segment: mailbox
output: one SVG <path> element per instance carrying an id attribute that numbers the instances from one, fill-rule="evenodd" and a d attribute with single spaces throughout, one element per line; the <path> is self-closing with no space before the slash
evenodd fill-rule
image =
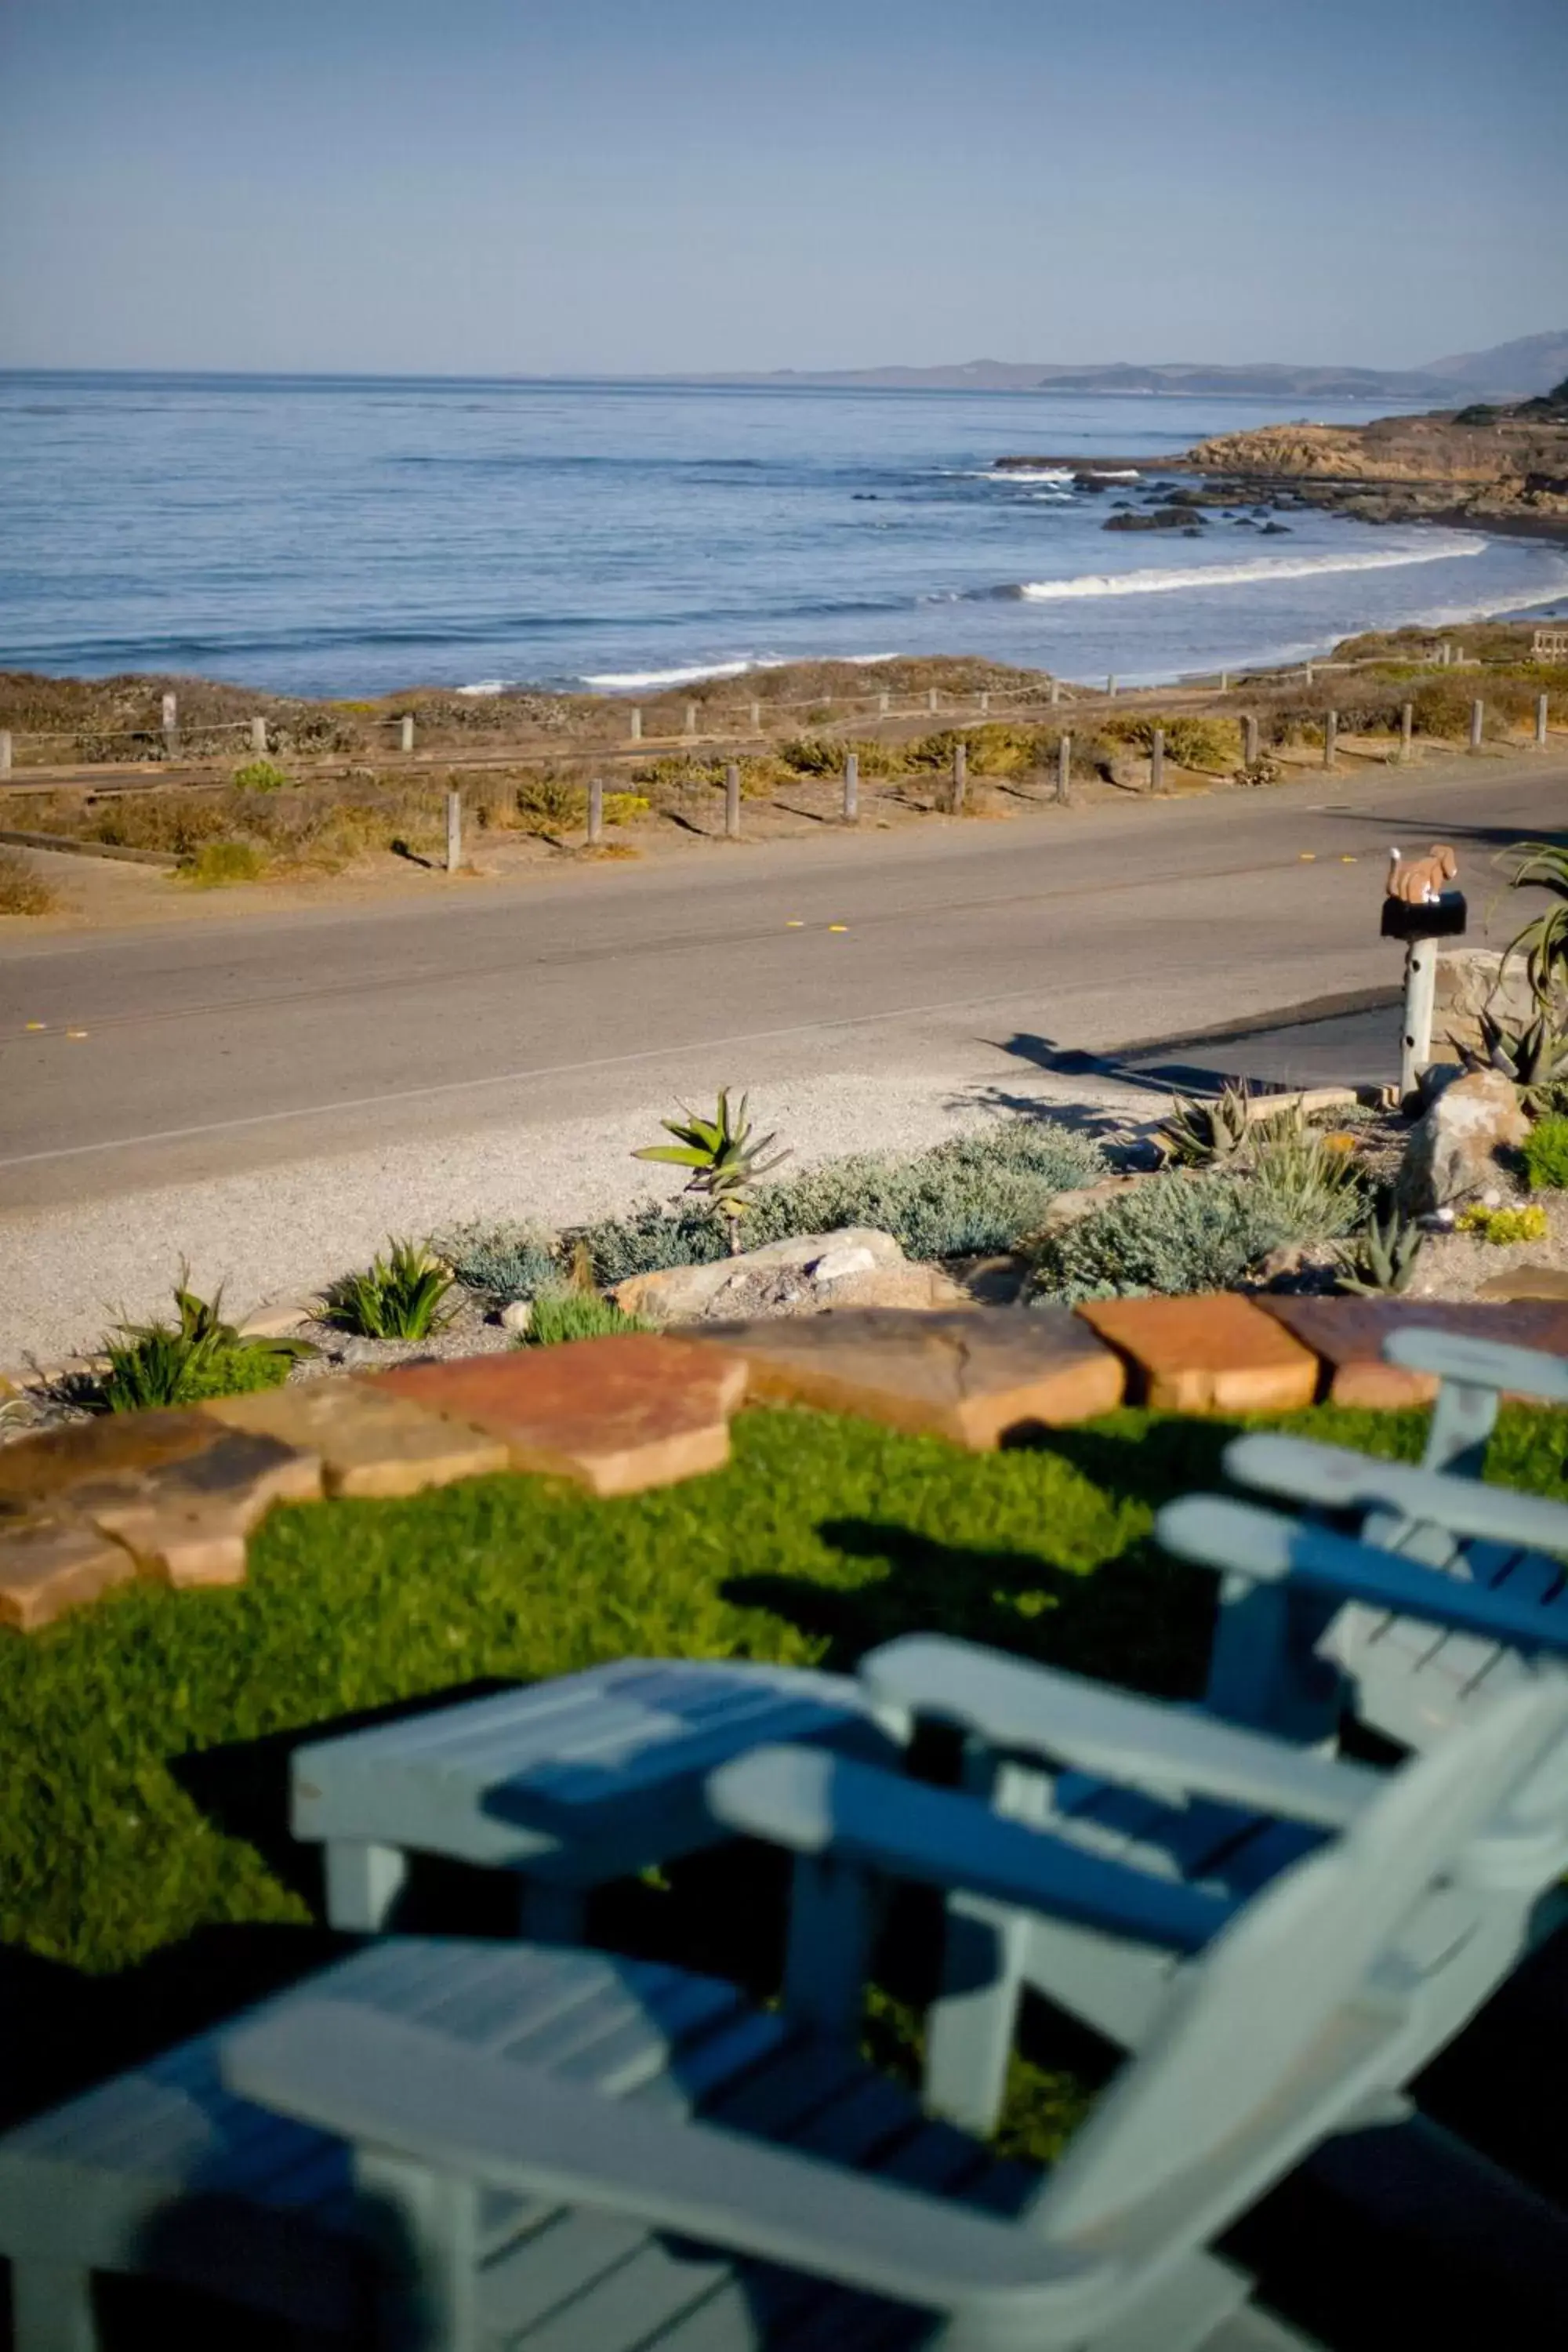
<path id="1" fill-rule="evenodd" d="M 1463 892 L 1450 889 L 1426 902 L 1411 902 L 1389 895 L 1384 898 L 1380 936 L 1411 944 L 1436 939 L 1464 935 L 1467 928 L 1467 901 Z"/>

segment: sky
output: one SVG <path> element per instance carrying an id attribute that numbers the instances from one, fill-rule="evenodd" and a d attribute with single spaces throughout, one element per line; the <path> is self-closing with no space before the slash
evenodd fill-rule
<path id="1" fill-rule="evenodd" d="M 1560 110 L 1568 66 L 1565 0 L 0 0 L 0 365 L 518 374 L 641 373 L 946 362 L 981 356 L 1055 362 L 1199 359 L 1403 366 L 1568 324 L 1568 150 Z"/>

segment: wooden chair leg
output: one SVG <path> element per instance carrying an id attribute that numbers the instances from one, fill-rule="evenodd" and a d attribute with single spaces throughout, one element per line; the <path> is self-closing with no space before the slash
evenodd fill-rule
<path id="1" fill-rule="evenodd" d="M 942 1990 L 927 2012 L 923 2103 L 930 2111 L 981 2137 L 990 2134 L 1000 2114 L 1023 1985 L 1023 1961 L 1028 1923 L 1026 1915 L 960 1895 L 948 1900 Z"/>
<path id="2" fill-rule="evenodd" d="M 522 1877 L 519 1881 L 518 1913 L 520 1934 L 531 1941 L 548 1944 L 573 1945 L 584 1941 L 587 1889 Z"/>
<path id="3" fill-rule="evenodd" d="M 820 2032 L 852 2038 L 858 2033 L 877 1914 L 877 1892 L 869 1873 L 826 1855 L 802 1854 L 794 1863 L 784 1994 L 786 2011 Z"/>
<path id="4" fill-rule="evenodd" d="M 328 1917 L 331 1927 L 348 1933 L 378 1933 L 386 1927 L 407 1875 L 406 1856 L 401 1848 L 370 1842 L 332 1840 L 327 1842 L 325 1873 Z"/>
<path id="5" fill-rule="evenodd" d="M 13 2352 L 97 2352 L 99 2339 L 92 2294 L 92 2274 L 86 2267 L 18 2257 L 12 2263 L 11 2293 Z"/>
<path id="6" fill-rule="evenodd" d="M 361 2148 L 354 2153 L 355 2187 L 372 2208 L 372 2231 L 382 2254 L 376 2352 L 478 2352 L 478 2198 L 471 2184 L 395 2158 Z"/>

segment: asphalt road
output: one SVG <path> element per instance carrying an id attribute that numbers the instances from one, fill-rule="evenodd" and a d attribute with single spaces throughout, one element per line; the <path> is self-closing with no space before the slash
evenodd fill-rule
<path id="1" fill-rule="evenodd" d="M 607 865 L 504 887 L 432 876 L 429 904 L 238 917 L 219 926 L 9 942 L 0 947 L 0 1212 L 47 1208 L 492 1127 L 532 1131 L 735 1082 L 757 1087 L 819 1072 L 920 1075 L 961 1060 L 1005 1084 L 1073 1054 L 1166 1043 L 1141 1061 L 1149 1071 L 1192 1056 L 1191 1034 L 1303 1006 L 1337 1018 L 1397 982 L 1400 951 L 1376 936 L 1386 845 L 1455 841 L 1478 939 L 1497 885 L 1489 860 L 1509 840 L 1561 825 L 1568 766 L 1556 753 L 1315 780 L 1265 793 L 1138 803 L 762 847 L 722 845 L 647 870 Z M 1299 1050 L 1318 1075 L 1382 1050 L 1363 1014 L 1339 1040 L 1289 1027 L 1278 1055 Z"/>

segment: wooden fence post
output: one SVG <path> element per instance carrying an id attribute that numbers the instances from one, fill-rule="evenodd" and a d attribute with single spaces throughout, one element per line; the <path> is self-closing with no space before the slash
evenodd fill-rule
<path id="1" fill-rule="evenodd" d="M 1060 681 L 1054 677 L 1050 680 L 1048 695 L 1048 702 L 1051 707 L 1058 706 L 1060 696 Z"/>
<path id="2" fill-rule="evenodd" d="M 694 702 L 689 701 L 686 706 L 684 733 L 689 737 L 694 737 L 697 732 L 698 705 Z"/>
<path id="3" fill-rule="evenodd" d="M 602 779 L 596 776 L 590 780 L 588 787 L 587 819 L 587 845 L 594 848 L 602 845 L 604 832 L 604 787 Z"/>
<path id="4" fill-rule="evenodd" d="M 1481 749 L 1484 730 L 1485 707 L 1483 699 L 1478 698 L 1472 701 L 1469 728 L 1469 750 L 1475 753 Z"/>
<path id="5" fill-rule="evenodd" d="M 982 689 L 978 697 L 979 712 L 982 718 L 988 716 L 990 708 L 990 694 L 988 690 Z"/>
<path id="6" fill-rule="evenodd" d="M 1537 696 L 1535 709 L 1534 740 L 1535 748 L 1545 749 L 1547 744 L 1548 730 L 1549 696 L 1543 692 Z M 4 765 L 9 767 L 8 751 L 9 740 L 8 736 L 5 740 Z"/>
<path id="7" fill-rule="evenodd" d="M 1219 683 L 1219 690 L 1222 696 L 1228 694 L 1230 682 L 1228 671 L 1221 670 Z"/>
<path id="8" fill-rule="evenodd" d="M 1109 674 L 1107 680 L 1106 691 L 1108 698 L 1115 698 L 1117 688 L 1117 678 L 1115 674 Z"/>
<path id="9" fill-rule="evenodd" d="M 1315 671 L 1312 665 L 1307 665 L 1304 670 L 1304 683 L 1310 687 L 1315 682 Z"/>
<path id="10" fill-rule="evenodd" d="M 759 735 L 762 730 L 762 708 L 760 699 L 753 698 L 750 705 L 750 730 L 752 735 Z"/>
<path id="11" fill-rule="evenodd" d="M 447 789 L 446 804 L 447 824 L 446 837 L 446 869 L 449 874 L 458 871 L 461 863 L 461 794 L 458 789 Z"/>
<path id="12" fill-rule="evenodd" d="M 1323 767 L 1331 771 L 1334 768 L 1337 744 L 1338 713 L 1331 709 L 1325 715 Z"/>
<path id="13" fill-rule="evenodd" d="M 731 761 L 725 765 L 725 833 L 727 838 L 733 840 L 741 837 L 741 802 L 740 770 L 738 762 Z"/>
<path id="14" fill-rule="evenodd" d="M 1070 805 L 1070 783 L 1072 755 L 1072 737 L 1070 732 L 1064 732 L 1058 739 L 1056 799 L 1060 805 Z"/>
<path id="15" fill-rule="evenodd" d="M 850 751 L 846 756 L 843 782 L 842 817 L 846 824 L 857 824 L 858 817 L 858 755 Z"/>
<path id="16" fill-rule="evenodd" d="M 642 740 L 643 732 L 643 713 L 640 706 L 633 705 L 629 710 L 629 738 L 634 742 Z"/>
<path id="17" fill-rule="evenodd" d="M 967 783 L 967 742 L 961 736 L 954 744 L 952 782 L 951 807 L 952 814 L 962 814 L 965 804 Z"/>
<path id="18" fill-rule="evenodd" d="M 415 744 L 415 720 L 412 714 L 405 714 L 400 719 L 400 744 L 402 751 L 406 754 L 412 754 Z"/>
<path id="19" fill-rule="evenodd" d="M 165 692 L 162 698 L 162 729 L 166 753 L 171 758 L 177 755 L 178 746 L 177 696 L 173 692 Z"/>
<path id="20" fill-rule="evenodd" d="M 937 712 L 939 708 L 939 701 L 938 689 L 932 686 L 928 691 L 928 710 L 933 714 Z"/>
<path id="21" fill-rule="evenodd" d="M 1408 763 L 1413 757 L 1414 706 L 1412 702 L 1406 701 L 1401 705 L 1400 743 L 1400 763 Z"/>
<path id="22" fill-rule="evenodd" d="M 1246 767 L 1252 768 L 1258 763 L 1259 753 L 1259 723 L 1256 714 L 1247 714 L 1242 719 L 1243 751 L 1243 762 Z"/>
<path id="23" fill-rule="evenodd" d="M 1163 790 L 1164 751 L 1164 733 L 1163 729 L 1156 728 L 1152 730 L 1151 749 L 1150 790 L 1152 794 L 1161 793 Z"/>
<path id="24" fill-rule="evenodd" d="M 268 747 L 267 723 L 264 716 L 253 716 L 249 723 L 251 752 L 258 757 L 267 757 Z"/>
<path id="25" fill-rule="evenodd" d="M 13 732 L 7 729 L 0 730 L 0 775 L 8 775 L 13 772 Z"/>
<path id="26" fill-rule="evenodd" d="M 885 719 L 889 714 L 890 707 L 890 693 L 887 690 L 881 690 L 879 696 L 879 716 Z"/>

